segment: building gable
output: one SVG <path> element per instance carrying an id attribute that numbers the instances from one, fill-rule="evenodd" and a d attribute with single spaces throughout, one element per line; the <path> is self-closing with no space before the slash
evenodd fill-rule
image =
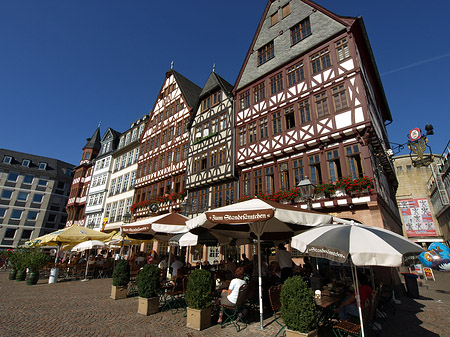
<path id="1" fill-rule="evenodd" d="M 302 0 L 281 0 L 277 1 L 269 1 L 238 77 L 235 86 L 236 91 L 264 76 L 284 64 L 316 47 L 349 27 L 354 20 L 353 18 L 348 18 L 340 17 L 326 10 L 310 1 Z M 291 30 L 297 25 L 303 23 L 309 24 L 310 33 L 300 40 L 293 44 L 291 34 Z M 260 56 L 260 51 L 264 50 L 273 40 L 273 58 L 270 54 L 267 61 L 261 63 Z"/>

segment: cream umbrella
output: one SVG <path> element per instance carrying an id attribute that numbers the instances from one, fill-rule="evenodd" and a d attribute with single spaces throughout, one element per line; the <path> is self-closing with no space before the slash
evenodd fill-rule
<path id="1" fill-rule="evenodd" d="M 289 205 L 258 199 L 252 199 L 208 211 L 186 222 L 188 229 L 195 234 L 200 234 L 206 230 L 231 237 L 237 239 L 256 239 L 258 248 L 259 299 L 260 313 L 260 326 L 263 330 L 263 305 L 260 244 L 261 240 L 285 240 L 310 228 L 321 224 L 330 223 L 337 219 L 330 215 L 309 210 L 305 210 Z"/>
<path id="2" fill-rule="evenodd" d="M 385 229 L 354 223 L 348 223 L 346 224 L 331 224 L 318 226 L 296 236 L 292 238 L 291 246 L 302 252 L 306 252 L 311 256 L 323 258 L 342 263 L 349 259 L 352 269 L 352 275 L 355 286 L 355 295 L 360 318 L 362 336 L 364 336 L 364 331 L 361 306 L 356 274 L 356 266 L 376 266 L 397 267 L 402 264 L 404 255 L 421 253 L 423 250 L 420 246 L 410 241 L 404 237 L 391 231 Z"/>

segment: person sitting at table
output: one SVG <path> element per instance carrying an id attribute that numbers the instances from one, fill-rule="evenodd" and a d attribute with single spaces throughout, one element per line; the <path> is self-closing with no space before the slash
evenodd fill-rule
<path id="1" fill-rule="evenodd" d="M 145 264 L 145 260 L 144 253 L 141 251 L 140 251 L 137 256 L 135 261 L 137 266 L 141 267 Z"/>
<path id="2" fill-rule="evenodd" d="M 352 294 L 348 295 L 334 311 L 338 313 L 341 320 L 344 320 L 359 316 L 359 313 L 356 301 L 356 296 L 354 291 Z M 358 279 L 360 284 L 358 288 L 359 290 L 361 308 L 363 306 L 367 299 L 369 299 L 372 292 L 372 289 L 369 284 L 369 281 L 366 275 L 361 273 L 362 274 L 358 274 Z"/>
<path id="3" fill-rule="evenodd" d="M 234 276 L 229 285 L 228 289 L 222 290 L 220 301 L 218 304 L 223 304 L 231 306 L 235 305 L 238 298 L 239 292 L 240 287 L 246 283 L 245 279 L 244 281 L 245 269 L 242 267 L 238 267 L 235 271 Z M 219 314 L 219 318 L 217 322 L 218 324 L 222 323 L 223 313 L 222 309 Z"/>

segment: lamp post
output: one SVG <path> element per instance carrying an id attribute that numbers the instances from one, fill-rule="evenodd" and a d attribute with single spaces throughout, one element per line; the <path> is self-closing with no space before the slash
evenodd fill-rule
<path id="1" fill-rule="evenodd" d="M 300 190 L 303 199 L 306 200 L 307 204 L 307 209 L 311 211 L 311 202 L 314 197 L 315 191 L 316 186 L 309 180 L 307 176 L 305 176 L 305 177 L 297 186 Z"/>

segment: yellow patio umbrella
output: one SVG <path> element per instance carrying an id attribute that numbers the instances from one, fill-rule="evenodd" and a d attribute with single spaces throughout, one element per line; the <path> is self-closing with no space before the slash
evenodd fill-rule
<path id="1" fill-rule="evenodd" d="M 96 240 L 105 241 L 109 239 L 111 235 L 110 233 L 105 233 L 94 230 L 89 228 L 73 225 L 73 226 L 62 229 L 56 231 L 34 239 L 29 241 L 32 244 L 40 246 L 43 245 L 59 245 L 65 243 L 80 243 L 89 240 Z"/>
<path id="2" fill-rule="evenodd" d="M 123 237 L 120 232 L 115 232 L 113 233 L 109 233 L 113 235 L 104 243 L 108 245 L 109 246 L 119 246 L 122 244 L 122 240 L 124 245 L 124 246 L 131 245 L 136 245 L 141 244 L 145 242 L 151 242 L 154 240 L 140 240 L 132 238 L 127 235 Z"/>
<path id="3" fill-rule="evenodd" d="M 74 244 L 83 242 L 89 240 L 96 240 L 105 241 L 110 238 L 111 234 L 100 232 L 89 228 L 73 225 L 73 226 L 64 228 L 42 236 L 29 241 L 33 245 L 39 246 L 46 245 L 58 245 L 58 251 L 62 244 Z M 58 252 L 55 258 L 55 265 L 57 262 Z"/>

